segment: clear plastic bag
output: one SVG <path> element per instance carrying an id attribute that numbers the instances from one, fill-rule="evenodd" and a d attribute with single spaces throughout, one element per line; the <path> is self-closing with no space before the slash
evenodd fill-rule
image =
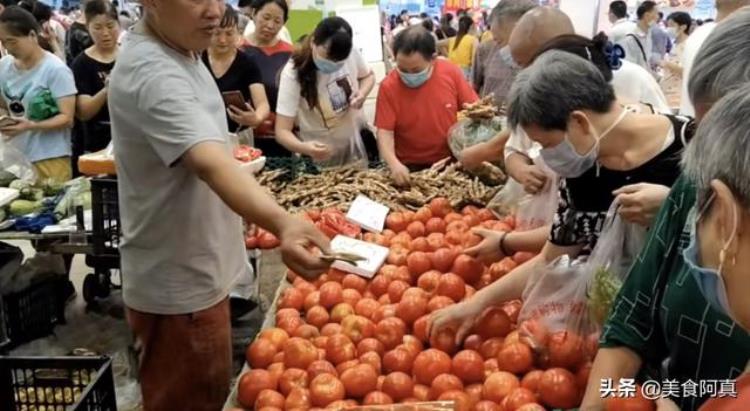
<path id="1" fill-rule="evenodd" d="M 505 185 L 490 201 L 486 207 L 498 217 L 502 217 L 516 214 L 520 202 L 526 195 L 523 186 L 513 179 L 508 179 Z"/>
<path id="2" fill-rule="evenodd" d="M 644 245 L 647 233 L 645 228 L 637 224 L 628 222 L 622 219 L 618 213 L 619 203 L 615 201 L 609 210 L 598 241 L 591 254 L 587 263 L 592 280 L 588 292 L 588 307 L 595 322 L 599 324 L 603 324 L 618 292 L 625 280 L 631 266 Z"/>
<path id="3" fill-rule="evenodd" d="M 534 164 L 541 168 L 547 175 L 547 181 L 542 191 L 534 195 L 526 195 L 520 200 L 516 217 L 517 219 L 517 229 L 521 231 L 525 231 L 534 229 L 552 224 L 555 213 L 558 207 L 558 178 L 554 172 L 544 163 L 539 155 L 534 155 L 533 160 Z"/>
<path id="4" fill-rule="evenodd" d="M 448 142 L 450 150 L 454 156 L 459 157 L 461 152 L 466 148 L 470 147 L 479 143 L 485 142 L 491 139 L 504 129 L 506 120 L 502 117 L 496 117 L 485 120 L 476 120 L 465 118 L 460 120 L 449 129 L 448 136 Z"/>
<path id="5" fill-rule="evenodd" d="M 14 176 L 18 179 L 34 183 L 37 178 L 35 170 L 32 164 L 28 159 L 25 154 L 11 144 L 0 137 L 0 171 L 12 174 Z"/>

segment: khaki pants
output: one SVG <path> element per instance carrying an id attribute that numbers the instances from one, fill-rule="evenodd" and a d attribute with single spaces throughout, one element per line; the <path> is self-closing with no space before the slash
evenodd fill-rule
<path id="1" fill-rule="evenodd" d="M 128 322 L 136 337 L 136 350 L 139 351 L 140 377 L 144 411 L 190 410 L 195 411 L 220 411 L 229 394 L 232 362 L 231 353 L 231 332 L 229 302 L 225 299 L 217 305 L 195 313 L 180 315 L 161 315 L 144 313 L 128 308 L 127 313 Z"/>
<path id="2" fill-rule="evenodd" d="M 33 163 L 36 172 L 40 181 L 47 179 L 52 179 L 58 182 L 63 183 L 72 179 L 72 174 L 71 157 L 59 157 L 40 161 Z"/>

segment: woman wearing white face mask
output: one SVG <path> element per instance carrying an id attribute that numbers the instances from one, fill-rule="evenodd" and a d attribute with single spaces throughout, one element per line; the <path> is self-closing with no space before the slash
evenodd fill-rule
<path id="1" fill-rule="evenodd" d="M 667 19 L 667 30 L 674 43 L 674 45 L 670 53 L 660 64 L 664 70 L 664 75 L 661 81 L 661 85 L 672 109 L 679 109 L 682 89 L 682 75 L 683 71 L 681 62 L 684 51 L 685 43 L 689 36 L 692 23 L 692 18 L 688 13 L 682 12 L 676 12 L 669 15 Z"/>
<path id="2" fill-rule="evenodd" d="M 487 307 L 520 298 L 529 277 L 537 264 L 548 263 L 565 254 L 573 257 L 591 250 L 595 245 L 608 210 L 621 187 L 641 183 L 671 186 L 679 174 L 679 156 L 693 129 L 688 119 L 670 116 L 631 113 L 617 103 L 612 87 L 593 64 L 571 53 L 553 50 L 538 57 L 532 66 L 519 73 L 510 95 L 509 127 L 522 127 L 532 139 L 542 146 L 541 154 L 546 164 L 561 177 L 558 207 L 549 237 L 540 254 L 494 283 L 478 292 L 469 300 L 437 312 L 433 317 L 433 331 L 447 325 L 461 324 L 457 337 L 462 338 L 472 325 L 472 321 Z M 500 238 L 500 250 L 506 250 L 505 238 Z"/>

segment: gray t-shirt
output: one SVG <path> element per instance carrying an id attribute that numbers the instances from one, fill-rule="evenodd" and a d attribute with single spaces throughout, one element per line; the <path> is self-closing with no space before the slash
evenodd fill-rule
<path id="1" fill-rule="evenodd" d="M 222 142 L 231 151 L 223 101 L 213 78 L 199 58 L 190 58 L 180 54 L 136 27 L 128 36 L 128 47 L 122 50 L 111 76 L 108 99 L 119 184 L 119 200 L 123 239 L 120 249 L 123 279 L 123 295 L 126 306 L 139 311 L 158 314 L 181 314 L 199 311 L 212 306 L 226 298 L 232 285 L 239 276 L 249 274 L 242 232 L 242 220 L 201 180 L 181 163 L 180 158 L 196 144 L 207 141 Z"/>

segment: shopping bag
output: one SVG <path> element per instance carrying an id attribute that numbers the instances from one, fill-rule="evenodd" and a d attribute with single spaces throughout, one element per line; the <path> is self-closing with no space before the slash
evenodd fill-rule
<path id="1" fill-rule="evenodd" d="M 526 194 L 522 185 L 513 179 L 509 179 L 500 191 L 493 197 L 487 205 L 487 208 L 491 211 L 498 217 L 504 217 L 508 215 L 513 215 L 517 213 L 519 204 Z"/>
<path id="2" fill-rule="evenodd" d="M 0 180 L 2 180 L 2 186 L 6 186 L 14 180 L 18 179 L 34 183 L 37 177 L 33 166 L 24 153 L 10 143 L 4 140 L 4 138 L 0 138 L 0 175 Z"/>
<path id="3" fill-rule="evenodd" d="M 587 289 L 590 279 L 586 256 L 573 259 L 566 254 L 549 264 L 538 263 L 523 293 L 523 305 L 519 314 L 519 332 L 521 339 L 529 345 L 537 355 L 540 365 L 551 367 L 560 367 L 574 370 L 580 365 L 592 359 L 595 354 L 600 327 L 591 319 L 587 306 Z"/>
<path id="4" fill-rule="evenodd" d="M 553 219 L 558 206 L 558 178 L 554 172 L 544 163 L 541 157 L 538 153 L 532 153 L 532 162 L 544 171 L 547 176 L 547 181 L 545 185 L 539 193 L 533 195 L 527 194 L 519 201 L 518 210 L 516 217 L 517 223 L 517 230 L 521 231 L 525 231 L 534 229 L 552 224 Z"/>
<path id="5" fill-rule="evenodd" d="M 604 323 L 616 296 L 625 280 L 631 266 L 645 243 L 647 233 L 645 228 L 637 224 L 625 221 L 618 213 L 619 204 L 616 200 L 609 209 L 599 238 L 589 257 L 587 264 L 591 273 L 591 282 L 588 292 L 588 307 L 593 320 L 600 325 Z"/>
<path id="6" fill-rule="evenodd" d="M 464 118 L 455 123 L 448 131 L 448 144 L 452 153 L 456 158 L 460 158 L 460 154 L 464 149 L 489 140 L 496 136 L 499 132 L 503 130 L 505 121 L 503 117 L 496 116 L 490 119 L 476 119 Z"/>

